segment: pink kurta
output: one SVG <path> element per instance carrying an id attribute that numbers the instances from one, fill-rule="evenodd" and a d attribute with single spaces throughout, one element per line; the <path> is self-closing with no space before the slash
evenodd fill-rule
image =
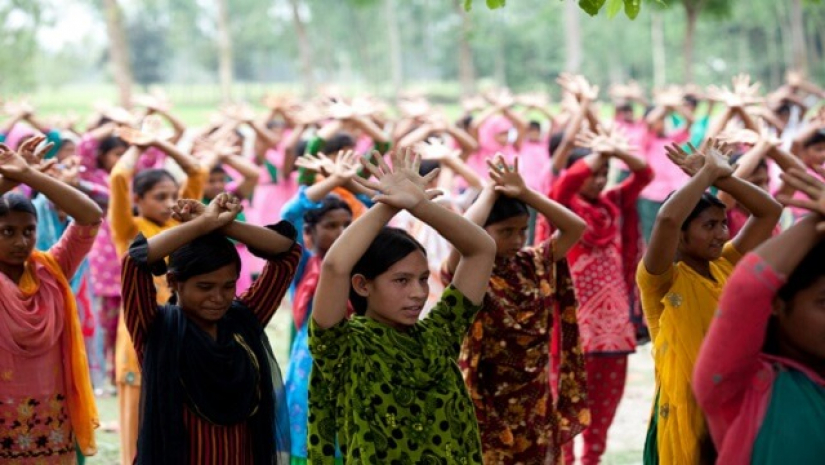
<path id="1" fill-rule="evenodd" d="M 525 140 L 522 145 L 521 151 L 519 155 L 519 170 L 523 177 L 528 187 L 539 192 L 546 192 L 549 185 L 548 177 L 550 172 L 549 169 L 551 162 L 548 151 L 548 143 L 545 138 L 537 142 L 529 141 Z"/>
<path id="2" fill-rule="evenodd" d="M 683 186 L 690 178 L 676 165 L 668 159 L 665 148 L 673 143 L 680 144 L 688 141 L 689 133 L 686 129 L 670 135 L 659 137 L 654 132 L 649 133 L 642 151 L 645 158 L 655 175 L 652 182 L 641 192 L 641 198 L 656 202 L 663 202 L 669 194 Z"/>
<path id="3" fill-rule="evenodd" d="M 72 464 L 76 462 L 74 438 L 67 408 L 64 375 L 64 350 L 63 346 L 65 308 L 63 294 L 57 278 L 44 266 L 30 260 L 27 265 L 36 267 L 33 272 L 39 281 L 39 290 L 27 298 L 16 284 L 0 272 L 0 293 L 3 297 L 0 307 L 0 461 L 21 464 Z M 49 250 L 66 276 L 72 276 L 93 245 L 96 226 L 82 226 L 72 223 L 57 243 Z"/>

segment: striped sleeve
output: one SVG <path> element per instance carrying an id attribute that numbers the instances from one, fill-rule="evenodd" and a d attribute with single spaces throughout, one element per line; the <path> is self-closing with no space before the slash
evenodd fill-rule
<path id="1" fill-rule="evenodd" d="M 291 283 L 302 254 L 302 247 L 295 242 L 288 251 L 273 257 L 265 257 L 267 262 L 262 273 L 249 289 L 244 292 L 239 298 L 240 302 L 250 308 L 262 324 L 266 326 L 274 315 Z M 285 222 L 282 222 L 272 228 L 279 232 L 287 225 L 292 226 Z M 250 249 L 250 251 L 257 255 L 256 251 Z M 292 228 L 293 235 L 294 237 L 294 228 Z M 288 238 L 290 234 L 285 234 Z"/>
<path id="2" fill-rule="evenodd" d="M 142 360 L 148 330 L 157 315 L 156 290 L 150 266 L 146 262 L 148 251 L 148 243 L 143 235 L 139 234 L 123 259 L 122 274 L 122 298 L 125 322 L 139 359 Z"/>

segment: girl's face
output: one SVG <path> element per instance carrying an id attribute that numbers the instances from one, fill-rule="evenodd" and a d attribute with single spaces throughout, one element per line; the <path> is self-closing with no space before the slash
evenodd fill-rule
<path id="1" fill-rule="evenodd" d="M 111 172 L 112 169 L 117 162 L 126 151 L 128 147 L 122 146 L 118 146 L 104 153 L 99 156 L 99 163 L 101 168 L 107 172 Z"/>
<path id="2" fill-rule="evenodd" d="M 226 174 L 218 172 L 210 173 L 208 182 L 204 190 L 204 197 L 209 200 L 213 199 L 225 190 L 227 182 L 227 178 Z"/>
<path id="3" fill-rule="evenodd" d="M 429 285 L 428 281 L 430 273 L 426 256 L 420 251 L 414 251 L 401 260 L 395 263 L 383 273 L 374 279 L 367 279 L 361 275 L 352 276 L 352 285 L 358 294 L 364 296 L 367 300 L 367 307 L 366 316 L 397 329 L 404 329 L 413 325 L 417 322 L 426 302 L 429 292 Z"/>
<path id="4" fill-rule="evenodd" d="M 163 224 L 171 219 L 173 206 L 177 203 L 179 192 L 177 184 L 169 178 L 164 177 L 142 196 L 137 196 L 135 202 L 139 215 L 159 224 Z"/>
<path id="5" fill-rule="evenodd" d="M 761 166 L 755 170 L 747 180 L 751 183 L 765 191 L 769 191 L 769 176 L 767 167 Z"/>
<path id="6" fill-rule="evenodd" d="M 687 230 L 680 232 L 681 236 L 679 247 L 680 253 L 701 260 L 712 261 L 720 258 L 725 244 L 730 238 L 725 209 L 720 207 L 708 207 L 689 223 Z"/>
<path id="7" fill-rule="evenodd" d="M 182 282 L 176 281 L 172 275 L 166 275 L 170 289 L 174 290 L 178 298 L 178 304 L 187 316 L 207 332 L 209 327 L 213 327 L 227 312 L 236 295 L 236 284 L 239 274 L 239 270 L 235 264 L 230 264 L 211 272 L 192 277 Z"/>
<path id="8" fill-rule="evenodd" d="M 587 179 L 580 189 L 579 194 L 586 199 L 592 201 L 596 201 L 604 189 L 607 183 L 609 168 L 605 162 L 593 175 L 592 175 Z"/>
<path id="9" fill-rule="evenodd" d="M 66 140 L 62 144 L 56 155 L 58 162 L 64 162 L 68 158 L 76 154 L 76 150 L 77 146 L 74 142 Z"/>
<path id="10" fill-rule="evenodd" d="M 349 211 L 342 209 L 337 209 L 326 212 L 320 222 L 312 227 L 310 234 L 312 244 L 318 254 L 323 256 L 342 233 L 352 222 L 352 215 Z"/>
<path id="11" fill-rule="evenodd" d="M 496 253 L 498 258 L 508 258 L 512 257 L 525 246 L 528 228 L 529 216 L 525 215 L 520 215 L 488 225 L 483 229 L 493 238 L 496 244 Z"/>
<path id="12" fill-rule="evenodd" d="M 780 347 L 781 354 L 803 363 L 821 366 L 825 358 L 825 276 L 820 276 L 811 286 L 798 292 L 789 303 L 776 305 L 774 313 L 778 323 Z"/>
<path id="13" fill-rule="evenodd" d="M 802 152 L 802 159 L 805 164 L 809 166 L 822 166 L 825 162 L 825 142 L 821 142 L 812 145 L 806 148 Z"/>
<path id="14" fill-rule="evenodd" d="M 14 211 L 11 211 L 0 217 L 0 267 L 19 267 L 23 266 L 31 254 L 36 242 L 36 228 L 37 224 L 35 216 L 29 213 Z"/>

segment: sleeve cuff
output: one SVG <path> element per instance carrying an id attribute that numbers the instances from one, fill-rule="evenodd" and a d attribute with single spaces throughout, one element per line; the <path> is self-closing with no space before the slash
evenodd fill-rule
<path id="1" fill-rule="evenodd" d="M 158 260 L 157 262 L 150 264 L 148 262 L 148 241 L 142 233 L 139 233 L 130 246 L 128 253 L 131 259 L 142 269 L 156 276 L 160 276 L 166 274 L 167 270 L 167 266 L 165 260 Z"/>

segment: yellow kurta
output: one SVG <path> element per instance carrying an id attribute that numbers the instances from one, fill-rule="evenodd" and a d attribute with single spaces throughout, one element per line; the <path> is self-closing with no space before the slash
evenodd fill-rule
<path id="1" fill-rule="evenodd" d="M 642 307 L 652 337 L 656 384 L 659 397 L 657 444 L 661 464 L 696 464 L 699 460 L 699 442 L 706 432 L 706 427 L 702 413 L 693 395 L 691 384 L 693 369 L 700 347 L 716 311 L 719 298 L 726 282 L 741 255 L 730 242 L 725 245 L 720 258 L 710 263 L 710 268 L 714 281 L 703 277 L 683 262 L 676 263 L 661 275 L 651 275 L 641 261 L 637 270 L 637 281 L 641 294 Z"/>
<path id="2" fill-rule="evenodd" d="M 110 200 L 108 215 L 114 245 L 119 258 L 124 256 L 135 237 L 140 233 L 149 238 L 177 225 L 177 221 L 171 220 L 164 224 L 160 225 L 142 217 L 132 216 L 132 201 L 131 182 L 134 172 L 117 166 L 111 173 L 110 182 Z M 115 358 L 117 382 L 136 386 L 140 384 L 140 372 L 136 355 L 122 317 L 118 327 Z M 208 174 L 205 170 L 196 175 L 188 177 L 181 190 L 181 198 L 201 199 Z M 155 282 L 158 292 L 158 304 L 166 303 L 170 296 L 165 277 L 156 277 Z"/>

